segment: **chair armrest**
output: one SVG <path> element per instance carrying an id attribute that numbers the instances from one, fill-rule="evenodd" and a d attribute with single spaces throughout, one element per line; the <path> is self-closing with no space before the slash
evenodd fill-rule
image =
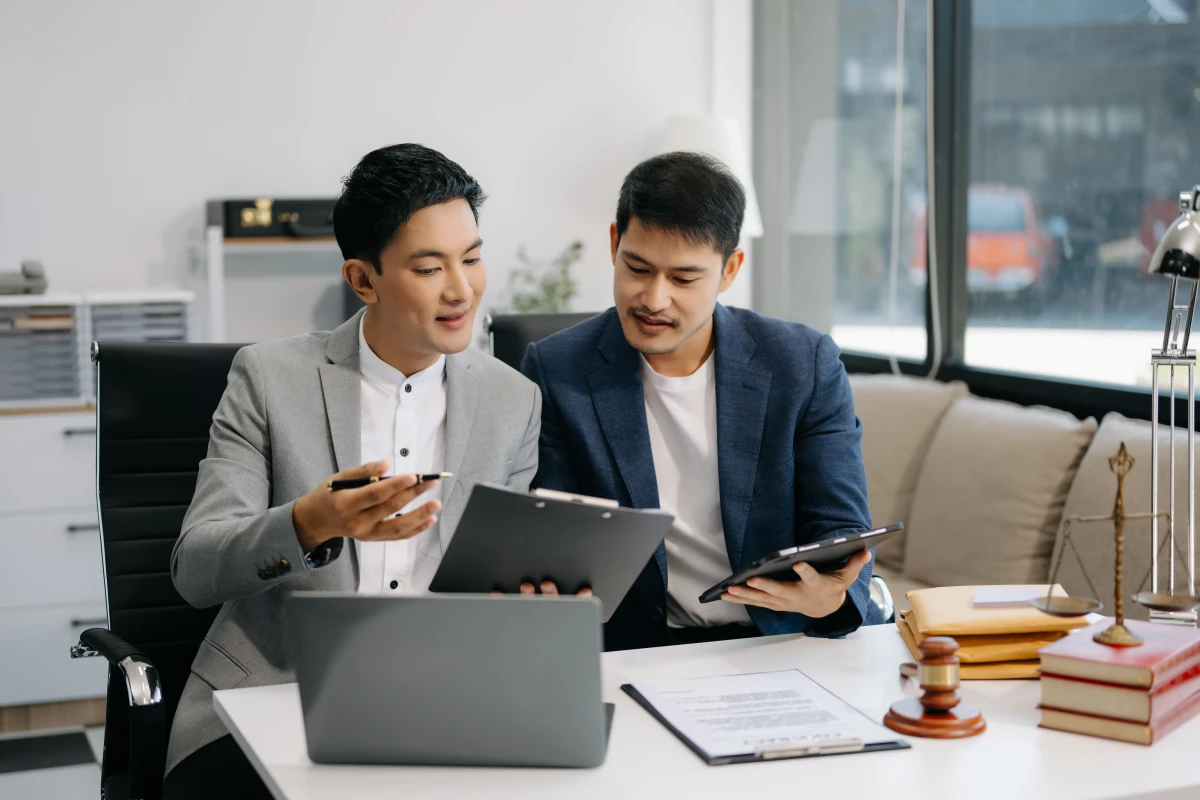
<path id="1" fill-rule="evenodd" d="M 104 754 L 101 776 L 102 787 L 111 781 L 128 785 L 127 797 L 143 800 L 159 800 L 162 791 L 167 739 L 167 727 L 158 672 L 152 661 L 138 649 L 107 629 L 93 628 L 82 632 L 78 643 L 71 648 L 71 658 L 102 656 L 110 663 Z M 123 675 L 129 706 L 123 711 L 113 699 L 117 669 Z"/>
<path id="2" fill-rule="evenodd" d="M 870 597 L 879 609 L 885 623 L 895 623 L 895 608 L 893 599 L 885 581 L 880 575 L 873 574 L 870 580 Z"/>
<path id="3" fill-rule="evenodd" d="M 94 628 L 81 632 L 79 643 L 71 647 L 71 658 L 102 656 L 113 666 L 121 670 L 124 675 L 130 706 L 143 706 L 159 704 L 162 699 L 158 672 L 153 662 L 136 648 L 106 629 Z"/>

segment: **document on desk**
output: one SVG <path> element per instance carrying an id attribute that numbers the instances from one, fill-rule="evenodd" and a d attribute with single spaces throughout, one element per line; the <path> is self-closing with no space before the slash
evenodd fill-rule
<path id="1" fill-rule="evenodd" d="M 621 687 L 710 765 L 902 748 L 910 745 L 797 670 L 674 680 L 641 681 Z"/>

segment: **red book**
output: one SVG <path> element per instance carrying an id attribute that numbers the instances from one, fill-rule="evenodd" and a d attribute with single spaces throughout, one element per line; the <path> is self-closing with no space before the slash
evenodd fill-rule
<path id="1" fill-rule="evenodd" d="M 1154 719 L 1149 724 L 1115 719 L 1048 708 L 1041 708 L 1041 727 L 1148 745 L 1152 744 L 1195 716 L 1200 709 L 1200 692 L 1198 692 Z"/>
<path id="2" fill-rule="evenodd" d="M 1041 677 L 1041 708 L 1075 712 L 1152 725 L 1200 690 L 1200 663 L 1150 692 L 1144 689 L 1093 682 L 1043 673 Z"/>
<path id="3" fill-rule="evenodd" d="M 1115 647 L 1094 642 L 1092 635 L 1112 625 L 1112 619 L 1107 618 L 1085 628 L 1078 630 L 1039 650 L 1042 673 L 1097 682 L 1151 689 L 1170 681 L 1200 661 L 1200 630 L 1187 626 L 1126 620 L 1125 625 L 1129 630 L 1143 638 L 1143 644 L 1133 647 Z"/>

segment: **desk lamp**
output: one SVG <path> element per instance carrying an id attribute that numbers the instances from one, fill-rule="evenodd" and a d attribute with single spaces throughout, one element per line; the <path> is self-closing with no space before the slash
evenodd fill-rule
<path id="1" fill-rule="evenodd" d="M 1152 351 L 1151 526 L 1151 591 L 1139 593 L 1132 599 L 1150 610 L 1150 620 L 1195 625 L 1197 618 L 1195 610 L 1200 601 L 1196 596 L 1195 569 L 1195 383 L 1196 351 L 1188 349 L 1200 276 L 1200 190 L 1200 185 L 1180 195 L 1181 214 L 1164 233 L 1149 263 L 1148 272 L 1171 278 L 1162 349 Z M 1175 527 L 1175 385 L 1177 368 L 1186 369 L 1188 390 L 1187 457 L 1188 512 L 1187 517 L 1188 551 L 1187 587 L 1177 587 L 1175 563 L 1176 546 Z M 1169 368 L 1169 512 L 1165 514 L 1167 531 L 1160 543 L 1159 518 L 1159 429 L 1160 369 L 1165 366 Z M 1160 591 L 1159 552 L 1165 547 L 1169 549 L 1168 590 Z M 1181 288 L 1188 293 L 1187 305 L 1177 303 Z"/>

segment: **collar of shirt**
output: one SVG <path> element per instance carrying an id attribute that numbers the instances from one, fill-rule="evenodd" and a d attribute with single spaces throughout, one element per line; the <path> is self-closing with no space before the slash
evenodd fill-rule
<path id="1" fill-rule="evenodd" d="M 441 355 L 433 365 L 410 376 L 405 376 L 402 372 L 381 359 L 370 347 L 366 341 L 363 329 L 363 320 L 360 318 L 359 333 L 359 353 L 360 371 L 364 377 L 381 387 L 397 393 L 404 391 L 406 386 L 411 386 L 411 392 L 415 393 L 418 397 L 423 394 L 432 386 L 440 383 L 444 380 L 445 366 L 445 354 Z"/>
<path id="2" fill-rule="evenodd" d="M 714 357 L 711 353 L 695 372 L 687 376 L 665 376 L 655 371 L 643 355 L 639 353 L 639 358 L 641 362 L 643 381 L 660 391 L 673 393 L 697 391 L 715 383 Z"/>

